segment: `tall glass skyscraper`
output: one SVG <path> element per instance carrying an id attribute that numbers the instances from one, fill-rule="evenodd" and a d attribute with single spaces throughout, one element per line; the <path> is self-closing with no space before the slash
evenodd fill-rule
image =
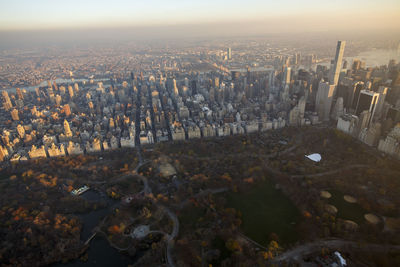
<path id="1" fill-rule="evenodd" d="M 330 74 L 329 81 L 331 85 L 337 85 L 342 65 L 343 56 L 345 47 L 345 41 L 338 41 L 337 45 L 335 58 L 333 66 L 331 70 L 330 69 Z"/>

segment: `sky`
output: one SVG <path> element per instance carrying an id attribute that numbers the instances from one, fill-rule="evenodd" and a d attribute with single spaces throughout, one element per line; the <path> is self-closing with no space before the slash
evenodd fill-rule
<path id="1" fill-rule="evenodd" d="M 303 28 L 309 30 L 338 30 L 347 28 L 356 29 L 400 29 L 400 0 L 240 0 L 200 0 L 196 1 L 184 0 L 46 0 L 0 0 L 0 31 L 52 30 L 59 29 L 79 29 L 129 27 L 158 27 L 186 25 L 207 25 L 241 23 L 248 25 L 262 25 L 271 31 L 278 31 L 283 29 L 287 31 Z"/>

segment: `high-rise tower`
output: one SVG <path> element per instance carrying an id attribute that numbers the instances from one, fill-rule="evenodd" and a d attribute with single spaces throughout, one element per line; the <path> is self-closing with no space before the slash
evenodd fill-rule
<path id="1" fill-rule="evenodd" d="M 69 124 L 67 120 L 64 120 L 64 132 L 65 136 L 70 137 L 72 136 L 72 132 L 71 132 Z"/>
<path id="2" fill-rule="evenodd" d="M 319 84 L 317 93 L 316 98 L 316 110 L 318 114 L 321 121 L 328 121 L 331 109 L 333 96 L 334 94 L 335 85 L 332 85 L 327 82 L 325 82 L 321 81 Z"/>
<path id="3" fill-rule="evenodd" d="M 291 68 L 289 67 L 285 67 L 284 71 L 283 80 L 284 85 L 287 86 L 290 84 L 291 80 Z"/>
<path id="4" fill-rule="evenodd" d="M 227 50 L 227 59 L 230 60 L 232 59 L 232 51 L 230 47 L 228 47 Z"/>
<path id="5" fill-rule="evenodd" d="M 338 41 L 336 51 L 336 53 L 333 65 L 330 71 L 330 74 L 329 81 L 331 85 L 337 85 L 338 83 L 340 73 L 342 65 L 343 56 L 345 47 L 345 41 Z"/>
<path id="6" fill-rule="evenodd" d="M 7 110 L 11 109 L 12 105 L 12 104 L 7 91 L 2 91 L 3 102 L 3 106 L 5 110 Z"/>

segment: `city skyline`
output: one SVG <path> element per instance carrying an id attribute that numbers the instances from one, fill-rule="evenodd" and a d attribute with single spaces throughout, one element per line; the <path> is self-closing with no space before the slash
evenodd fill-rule
<path id="1" fill-rule="evenodd" d="M 400 0 L 279 0 L 213 0 L 196 1 L 184 0 L 116 0 L 112 1 L 0 0 L 0 204 L 0 266 L 314 266 L 400 266 Z"/>

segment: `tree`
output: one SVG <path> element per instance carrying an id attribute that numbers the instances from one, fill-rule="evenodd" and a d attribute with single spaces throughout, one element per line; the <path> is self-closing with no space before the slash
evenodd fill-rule
<path id="1" fill-rule="evenodd" d="M 239 243 L 235 240 L 231 238 L 232 239 L 228 239 L 228 240 L 225 244 L 226 248 L 231 251 L 233 252 L 236 251 L 241 251 L 242 249 Z"/>

